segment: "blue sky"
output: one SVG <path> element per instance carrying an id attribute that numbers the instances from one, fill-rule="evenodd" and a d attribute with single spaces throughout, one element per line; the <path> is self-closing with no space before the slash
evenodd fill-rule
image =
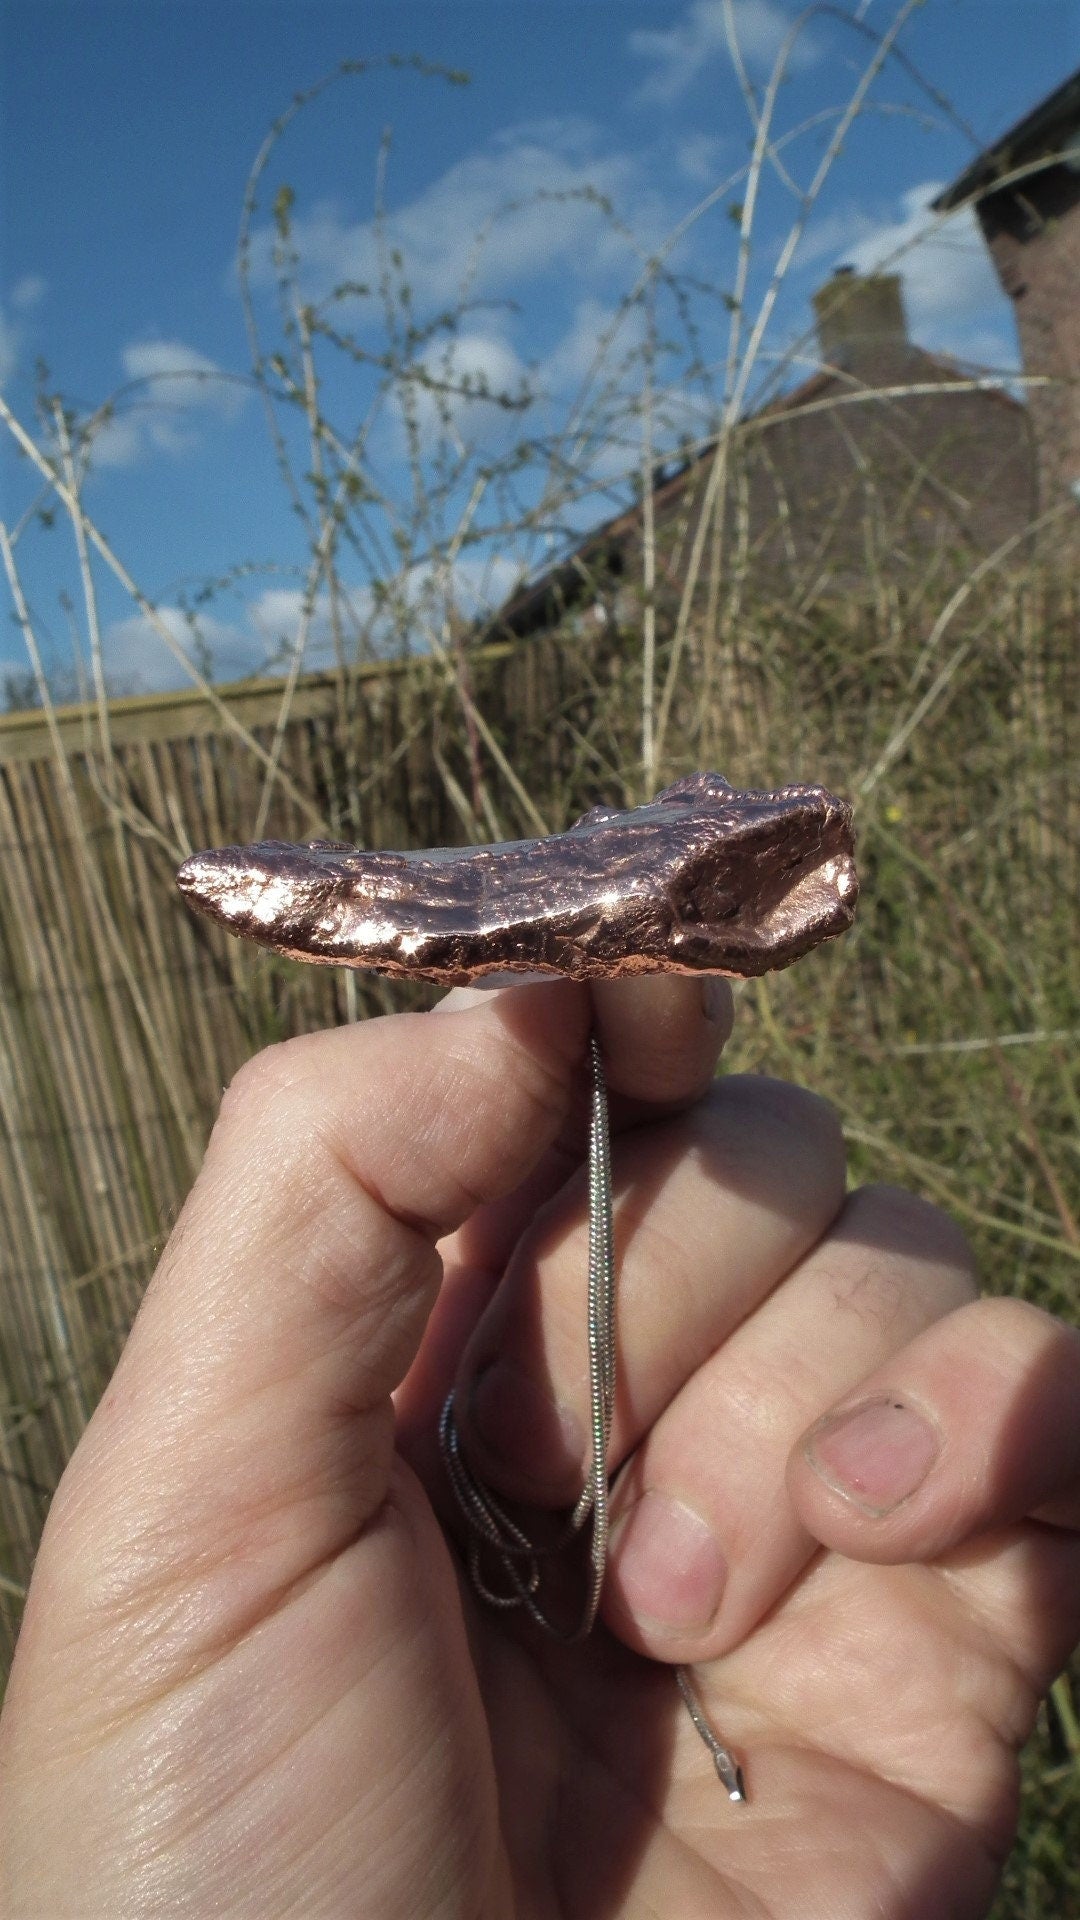
<path id="1" fill-rule="evenodd" d="M 201 636 L 219 679 L 257 670 L 296 640 L 310 535 L 284 486 L 251 368 L 235 268 L 245 179 L 269 126 L 296 94 L 345 61 L 414 53 L 470 74 L 468 86 L 385 66 L 335 82 L 289 126 L 271 156 L 252 223 L 252 297 L 266 344 L 281 346 L 271 271 L 274 195 L 287 186 L 300 294 L 355 343 L 351 359 L 324 336 L 315 343 L 325 413 L 344 443 L 367 421 L 364 461 L 384 497 L 367 512 L 367 532 L 338 556 L 351 640 L 380 641 L 372 581 L 393 575 L 423 638 L 433 576 L 463 612 L 499 597 L 561 540 L 611 513 L 641 437 L 635 403 L 651 377 L 656 449 L 709 430 L 722 390 L 751 127 L 724 30 L 724 0 L 347 0 L 5 0 L 0 6 L 0 380 L 7 403 L 47 449 L 50 432 L 35 421 L 36 366 L 81 420 L 121 393 L 91 447 L 84 506 L 179 641 L 191 640 L 184 613 L 205 578 L 239 574 L 201 607 Z M 745 406 L 809 370 L 808 296 L 841 260 L 867 267 L 898 253 L 912 334 L 920 344 L 988 367 L 1016 367 L 1012 315 L 967 220 L 919 240 L 932 192 L 1080 63 L 1080 0 L 925 0 L 897 42 L 931 89 L 893 60 L 877 80 L 815 207 L 744 385 Z M 895 0 L 854 0 L 859 28 L 817 12 L 795 45 L 776 106 L 778 136 L 808 124 L 779 153 L 796 186 L 805 187 Z M 70 671 L 73 626 L 87 639 L 70 529 L 23 517 L 38 488 L 0 428 L 0 517 L 19 532 L 15 557 L 47 661 Z M 104 660 L 116 690 L 182 684 L 185 674 L 103 566 L 96 563 Z M 386 322 L 375 297 L 327 298 L 342 281 L 376 284 L 381 270 L 407 283 L 415 328 L 408 385 L 377 398 Z M 657 294 L 658 346 L 647 371 L 641 308 L 615 322 L 645 259 L 706 194 L 732 182 L 668 255 L 683 295 Z M 731 0 L 747 78 L 758 99 L 797 8 L 786 0 Z M 775 167 L 763 179 L 746 292 L 743 343 L 796 207 Z M 535 452 L 502 487 L 489 477 L 460 551 L 445 553 L 480 469 L 492 476 L 524 437 Z M 303 500 L 311 457 L 294 407 L 278 413 Z M 306 662 L 328 659 L 330 611 L 319 587 L 311 597 Z M 410 394 L 428 512 L 422 527 L 414 506 L 403 393 Z M 6 621 L 0 641 L 0 675 L 27 664 L 18 628 Z M 542 497 L 549 503 L 526 539 L 501 529 Z M 468 304 L 453 330 L 428 327 L 452 307 L 468 274 Z M 371 217 L 381 177 L 383 253 Z M 585 414 L 571 413 L 593 368 Z M 545 496 L 536 446 L 549 458 Z M 598 373 L 595 346 L 613 333 Z"/>

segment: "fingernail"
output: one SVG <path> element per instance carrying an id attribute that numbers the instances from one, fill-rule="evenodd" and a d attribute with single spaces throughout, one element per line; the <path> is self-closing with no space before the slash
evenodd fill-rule
<path id="1" fill-rule="evenodd" d="M 826 1419 L 814 1430 L 804 1446 L 805 1458 L 826 1484 L 875 1518 L 889 1514 L 921 1486 L 940 1452 L 940 1438 L 927 1421 L 899 1399 L 889 1398 Z"/>
<path id="2" fill-rule="evenodd" d="M 705 1521 L 685 1503 L 650 1488 L 614 1525 L 610 1542 L 622 1603 L 632 1611 L 638 1624 L 665 1633 L 683 1633 L 708 1627 L 718 1608 L 727 1576 L 727 1564 L 715 1537 Z"/>
<path id="3" fill-rule="evenodd" d="M 559 1403 L 512 1361 L 498 1360 L 481 1372 L 475 1382 L 468 1402 L 468 1422 L 494 1460 L 504 1461 L 545 1487 L 561 1480 L 570 1462 L 579 1473 L 584 1455 L 584 1433 L 575 1412 Z M 563 1474 L 558 1469 L 560 1458 L 564 1463 Z"/>

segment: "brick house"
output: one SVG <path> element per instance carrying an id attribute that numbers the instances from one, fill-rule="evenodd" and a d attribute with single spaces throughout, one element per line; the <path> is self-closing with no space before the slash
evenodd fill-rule
<path id="1" fill-rule="evenodd" d="M 950 359 L 926 351 L 909 338 L 899 276 L 882 272 L 861 276 L 842 266 L 813 297 L 820 366 L 808 379 L 741 425 L 746 499 L 760 554 L 775 566 L 786 562 L 801 572 L 812 560 L 838 584 L 846 585 L 878 570 L 900 580 L 938 555 L 966 564 L 1005 543 L 1027 526 L 1035 509 L 1035 467 L 1029 412 L 1009 394 Z"/>
<path id="2" fill-rule="evenodd" d="M 1013 304 L 1026 373 L 1049 378 L 1054 384 L 1030 389 L 1029 404 L 1037 443 L 1040 510 L 1052 508 L 1069 489 L 1080 502 L 1080 70 L 989 147 L 932 204 L 943 213 L 965 204 L 973 204 L 1002 286 Z"/>
<path id="3" fill-rule="evenodd" d="M 976 158 L 932 204 L 938 214 L 973 206 L 1003 288 L 1013 302 L 1024 369 L 1034 379 L 1025 405 L 989 384 L 965 387 L 965 370 L 909 340 L 898 276 L 839 270 L 813 298 L 821 366 L 810 378 L 738 425 L 732 450 L 726 511 L 749 532 L 747 552 L 778 598 L 793 591 L 858 593 L 874 578 L 918 581 L 933 563 L 963 568 L 1002 548 L 1022 562 L 1031 550 L 1019 537 L 1038 516 L 1080 498 L 1080 70 Z M 497 628 L 522 635 L 584 609 L 631 624 L 637 611 L 629 582 L 640 581 L 641 512 L 637 505 L 596 530 L 565 560 L 514 596 L 498 615 Z M 711 445 L 675 472 L 659 470 L 653 496 L 657 531 L 658 607 L 677 601 L 714 454 Z M 1080 511 L 1055 517 L 1040 546 L 1044 556 L 1071 564 L 1080 544 Z M 732 526 L 726 526 L 723 541 L 730 557 Z"/>
<path id="4" fill-rule="evenodd" d="M 963 569 L 1022 534 L 1036 513 L 1036 467 L 1030 410 L 996 385 L 973 382 L 966 368 L 921 348 L 909 339 L 899 277 L 840 268 L 813 298 L 820 366 L 808 379 L 739 424 L 733 440 L 725 510 L 725 555 L 735 551 L 737 523 L 746 529 L 745 561 L 775 599 L 832 591 L 856 594 L 884 578 L 899 584 L 924 580 L 929 566 Z M 596 530 L 564 561 L 514 595 L 493 623 L 498 631 L 522 636 L 571 616 L 632 626 L 638 621 L 642 516 L 637 504 Z M 657 607 L 662 619 L 678 601 L 714 458 L 714 444 L 673 472 L 659 469 L 653 495 L 657 540 Z"/>

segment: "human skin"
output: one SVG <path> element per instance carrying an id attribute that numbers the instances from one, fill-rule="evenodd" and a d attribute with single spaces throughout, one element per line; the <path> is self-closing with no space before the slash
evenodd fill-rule
<path id="1" fill-rule="evenodd" d="M 1080 1338 L 1021 1301 L 978 1300 L 966 1242 L 943 1213 L 881 1186 L 845 1195 L 842 1139 L 828 1107 L 801 1089 L 753 1077 L 711 1078 L 731 1014 L 725 987 L 671 978 L 455 992 L 434 1014 L 389 1017 L 284 1043 L 246 1065 L 227 1092 L 207 1153 L 114 1376 L 59 1486 L 41 1547 L 0 1731 L 0 1910 L 7 1920 L 123 1920 L 132 1915 L 341 1916 L 341 1920 L 646 1920 L 958 1920 L 986 1914 L 1016 1820 L 1017 1758 L 1042 1694 L 1080 1635 Z M 464 1441 L 491 1485 L 555 1506 L 576 1494 L 584 1461 L 585 1053 L 595 1020 L 614 1102 L 619 1381 L 612 1445 L 614 1536 L 602 1627 L 572 1649 L 478 1606 L 461 1575 L 434 1434 L 440 1400 L 457 1379 Z M 687 1660 L 709 1717 L 746 1765 L 749 1804 L 731 1807 L 679 1699 L 670 1668 Z M 862 1408 L 862 1440 L 826 1417 Z M 496 1351 L 516 1369 L 507 1388 L 487 1368 Z"/>

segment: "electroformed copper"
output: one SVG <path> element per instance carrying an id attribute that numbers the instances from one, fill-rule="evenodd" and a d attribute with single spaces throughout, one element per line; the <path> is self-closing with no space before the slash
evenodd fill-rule
<path id="1" fill-rule="evenodd" d="M 625 812 L 597 806 L 566 832 L 532 840 L 411 852 L 370 851 L 327 840 L 301 845 L 272 841 L 196 852 L 180 868 L 176 882 L 191 905 L 236 933 L 298 960 L 458 985 L 493 972 L 548 972 L 582 980 L 637 973 L 710 972 L 751 976 L 782 967 L 851 926 L 858 893 L 851 808 L 821 786 L 791 785 L 775 791 L 737 791 L 717 774 L 696 773 L 674 783 L 649 804 Z"/>

